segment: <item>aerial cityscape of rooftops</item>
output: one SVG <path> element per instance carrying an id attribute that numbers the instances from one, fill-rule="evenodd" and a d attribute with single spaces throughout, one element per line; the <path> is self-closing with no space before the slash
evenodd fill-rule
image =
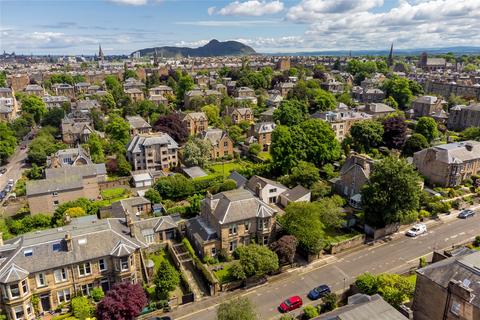
<path id="1" fill-rule="evenodd" d="M 480 0 L 98 0 L 86 1 L 0 0 L 0 127 L 0 320 L 282 320 L 305 319 L 338 320 L 480 320 L 480 213 L 480 137 Z"/>

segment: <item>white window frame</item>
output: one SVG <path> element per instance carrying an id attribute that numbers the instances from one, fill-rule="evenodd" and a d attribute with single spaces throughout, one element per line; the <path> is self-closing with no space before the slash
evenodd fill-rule
<path id="1" fill-rule="evenodd" d="M 149 235 L 145 235 L 144 237 L 147 244 L 151 244 L 155 243 L 155 234 L 147 234 Z"/>
<path id="2" fill-rule="evenodd" d="M 120 270 L 123 271 L 128 271 L 130 267 L 130 261 L 129 257 L 124 257 L 120 258 Z M 126 268 L 124 267 L 124 263 L 125 263 L 124 259 L 126 259 Z"/>
<path id="3" fill-rule="evenodd" d="M 46 280 L 46 278 L 45 273 L 41 272 L 39 273 L 37 273 L 35 279 L 36 277 L 36 281 L 37 287 L 45 287 L 47 285 Z"/>
<path id="4" fill-rule="evenodd" d="M 230 241 L 229 246 L 229 251 L 232 252 L 237 248 L 237 241 Z"/>
<path id="5" fill-rule="evenodd" d="M 65 303 L 70 301 L 71 299 L 71 293 L 70 288 L 66 288 L 68 289 L 64 289 L 57 291 L 57 298 L 60 304 L 61 303 Z M 68 295 L 68 300 L 67 298 Z"/>
<path id="6" fill-rule="evenodd" d="M 237 225 L 235 224 L 231 225 L 229 227 L 229 235 L 236 235 L 237 233 Z"/>
<path id="7" fill-rule="evenodd" d="M 55 283 L 59 283 L 64 282 L 68 280 L 68 270 L 65 268 L 60 268 L 62 269 L 58 269 L 54 270 L 54 273 Z M 62 278 L 57 277 L 59 274 L 61 277 Z"/>
<path id="8" fill-rule="evenodd" d="M 79 277 L 83 277 L 88 276 L 92 274 L 91 270 L 91 266 L 90 262 L 86 262 L 78 265 L 78 269 Z"/>
<path id="9" fill-rule="evenodd" d="M 14 315 L 14 318 L 17 320 L 21 320 L 25 319 L 25 312 L 23 308 L 23 305 L 20 305 L 13 308 Z M 16 313 L 21 312 L 21 316 L 16 315 L 18 314 Z"/>
<path id="10" fill-rule="evenodd" d="M 8 288 L 9 296 L 11 299 L 15 299 L 21 297 L 20 287 L 20 283 L 15 283 L 17 284 L 8 285 Z M 12 292 L 12 286 L 16 286 L 17 287 L 18 295 L 16 295 L 14 296 Z"/>

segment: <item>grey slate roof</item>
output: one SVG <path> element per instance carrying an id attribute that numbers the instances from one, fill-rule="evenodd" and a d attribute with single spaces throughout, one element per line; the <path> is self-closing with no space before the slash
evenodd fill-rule
<path id="1" fill-rule="evenodd" d="M 228 179 L 231 179 L 235 181 L 238 189 L 239 188 L 244 187 L 246 183 L 248 180 L 242 175 L 235 171 L 232 171 L 228 177 Z"/>
<path id="2" fill-rule="evenodd" d="M 212 199 L 204 199 L 208 205 L 209 200 L 212 204 L 211 209 L 213 210 L 212 214 L 216 217 L 220 224 L 226 224 L 252 218 L 261 217 L 261 218 L 274 216 L 277 211 L 256 197 L 250 192 L 244 189 L 235 189 L 228 191 L 219 193 L 213 196 Z"/>
<path id="3" fill-rule="evenodd" d="M 144 147 L 154 145 L 166 145 L 170 149 L 178 149 L 178 143 L 166 133 L 159 132 L 154 134 L 144 135 L 138 135 L 134 136 L 127 146 L 127 152 L 135 153 L 139 153 L 143 151 Z"/>
<path id="4" fill-rule="evenodd" d="M 56 192 L 69 190 L 82 189 L 83 187 L 82 178 L 78 175 L 70 175 L 66 176 L 47 179 L 27 181 L 26 186 L 26 192 L 27 196 L 40 195 L 40 194 Z"/>
<path id="5" fill-rule="evenodd" d="M 80 166 L 76 166 L 55 168 L 50 168 L 45 170 L 45 175 L 46 179 L 51 179 L 76 175 L 81 177 L 85 177 L 99 175 L 106 175 L 106 168 L 104 162 L 99 164 L 93 164 Z"/>
<path id="6" fill-rule="evenodd" d="M 303 197 L 311 192 L 310 190 L 300 185 L 298 185 L 292 189 L 289 189 L 282 193 L 282 195 L 286 197 L 289 200 L 293 202 L 294 202 Z"/>
<path id="7" fill-rule="evenodd" d="M 220 129 L 208 129 L 208 130 L 203 132 L 202 134 L 202 138 L 204 139 L 208 139 L 211 143 L 213 145 L 217 145 L 222 138 L 228 134 L 224 131 Z"/>
<path id="8" fill-rule="evenodd" d="M 259 184 L 262 188 L 269 184 L 282 189 L 288 189 L 287 187 L 280 183 L 276 181 L 255 175 L 251 177 L 248 181 L 246 185 L 248 189 L 255 192 L 257 184 Z"/>
<path id="9" fill-rule="evenodd" d="M 276 124 L 272 122 L 260 122 L 262 123 L 258 123 L 254 124 L 254 126 L 253 131 L 258 134 L 269 133 L 273 132 L 276 127 Z"/>
<path id="10" fill-rule="evenodd" d="M 6 271 L 11 269 L 13 265 L 19 266 L 28 273 L 32 273 L 101 258 L 117 254 L 124 254 L 126 250 L 134 250 L 144 247 L 139 241 L 129 235 L 129 229 L 126 225 L 124 219 L 84 220 L 78 222 L 74 218 L 71 224 L 60 228 L 50 229 L 28 233 L 6 241 L 4 246 L 0 246 L 0 275 L 7 275 Z M 71 251 L 67 250 L 65 239 L 67 234 L 71 237 L 72 244 Z M 32 250 L 32 255 L 25 255 L 25 250 Z M 53 244 L 59 244 L 59 250 L 53 249 Z M 18 270 L 14 273 L 19 275 L 24 271 Z M 0 277 L 0 281 L 6 278 Z"/>
<path id="11" fill-rule="evenodd" d="M 358 303 L 346 305 L 326 314 L 313 319 L 322 320 L 406 320 L 407 318 L 403 316 L 400 312 L 386 302 L 377 294 L 375 294 L 364 301 L 360 300 Z"/>
<path id="12" fill-rule="evenodd" d="M 127 116 L 126 119 L 129 124 L 131 128 L 138 129 L 147 128 L 151 128 L 151 125 L 140 116 Z"/>
<path id="13" fill-rule="evenodd" d="M 460 163 L 480 158 L 480 142 L 471 140 L 467 141 L 457 142 L 447 144 L 439 145 L 426 149 L 419 151 L 415 153 L 415 157 L 421 157 L 426 154 L 431 150 L 435 151 L 435 160 L 440 162 L 449 163 Z M 471 147 L 471 151 L 468 150 L 467 147 Z"/>

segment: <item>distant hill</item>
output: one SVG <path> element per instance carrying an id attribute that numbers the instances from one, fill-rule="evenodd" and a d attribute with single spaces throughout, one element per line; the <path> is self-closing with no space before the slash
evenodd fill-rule
<path id="1" fill-rule="evenodd" d="M 269 55 L 280 56 L 348 56 L 351 52 L 352 56 L 372 55 L 373 56 L 385 56 L 389 54 L 389 47 L 384 50 L 331 50 L 327 50 L 308 52 L 273 53 Z M 427 52 L 429 55 L 444 54 L 451 52 L 456 55 L 469 54 L 480 54 L 480 47 L 468 46 L 456 46 L 452 47 L 428 48 L 399 49 L 394 49 L 394 55 L 419 55 L 423 52 Z"/>
<path id="2" fill-rule="evenodd" d="M 256 54 L 256 51 L 251 47 L 236 41 L 228 41 L 222 42 L 214 39 L 205 45 L 197 48 L 179 47 L 166 46 L 162 47 L 141 49 L 134 52 L 134 53 L 139 52 L 141 56 L 153 56 L 156 49 L 159 56 L 168 57 L 180 57 L 178 56 L 187 57 L 187 56 L 194 57 L 228 56 L 249 55 Z"/>

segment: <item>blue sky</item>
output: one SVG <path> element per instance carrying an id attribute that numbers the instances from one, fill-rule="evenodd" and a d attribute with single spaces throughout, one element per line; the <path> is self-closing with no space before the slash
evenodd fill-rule
<path id="1" fill-rule="evenodd" d="M 100 43 L 106 54 L 130 53 L 141 48 L 166 45 L 198 47 L 214 38 L 220 40 L 237 40 L 249 45 L 260 52 L 283 52 L 340 49 L 386 49 L 393 40 L 397 48 L 412 48 L 460 45 L 480 45 L 480 0 L 251 0 L 226 1 L 142 0 L 59 0 L 51 1 L 29 0 L 0 0 L 0 49 L 25 54 L 94 54 Z"/>

